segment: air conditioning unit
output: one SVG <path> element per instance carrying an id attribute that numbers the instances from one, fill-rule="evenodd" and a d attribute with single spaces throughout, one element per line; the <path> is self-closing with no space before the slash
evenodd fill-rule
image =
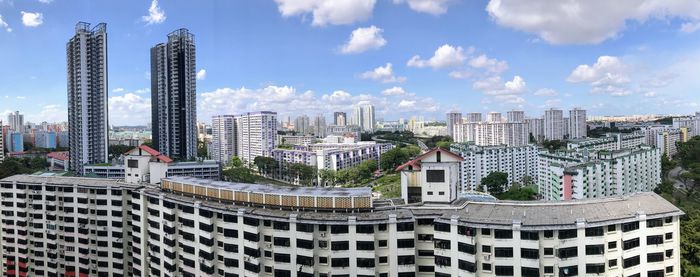
<path id="1" fill-rule="evenodd" d="M 271 248 L 272 246 L 272 244 L 271 243 L 267 243 L 266 246 L 267 248 Z"/>
<path id="2" fill-rule="evenodd" d="M 491 254 L 484 254 L 483 256 L 484 260 L 489 261 L 491 256 Z"/>

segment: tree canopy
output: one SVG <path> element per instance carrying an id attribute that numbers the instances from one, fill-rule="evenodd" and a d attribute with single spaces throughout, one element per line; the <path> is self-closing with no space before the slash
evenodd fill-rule
<path id="1" fill-rule="evenodd" d="M 485 186 L 488 192 L 493 195 L 497 195 L 504 192 L 508 184 L 508 174 L 501 172 L 496 171 L 489 173 L 486 177 L 482 178 L 481 183 L 482 186 Z"/>

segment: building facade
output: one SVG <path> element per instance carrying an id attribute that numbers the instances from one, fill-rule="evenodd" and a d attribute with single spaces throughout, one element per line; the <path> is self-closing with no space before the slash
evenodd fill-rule
<path id="1" fill-rule="evenodd" d="M 575 108 L 569 111 L 569 118 L 568 122 L 569 126 L 569 136 L 568 138 L 572 139 L 587 138 L 586 110 Z"/>
<path id="2" fill-rule="evenodd" d="M 247 113 L 236 116 L 236 136 L 237 156 L 247 163 L 252 163 L 257 156 L 270 157 L 272 150 L 276 148 L 277 138 L 277 113 L 268 111 L 263 111 L 259 112 Z"/>
<path id="3" fill-rule="evenodd" d="M 455 125 L 462 124 L 462 114 L 459 112 L 449 112 L 445 115 L 447 115 L 446 126 L 447 124 L 447 130 L 448 136 L 452 137 L 454 140 L 454 133 Z"/>
<path id="4" fill-rule="evenodd" d="M 545 111 L 543 120 L 544 128 L 543 126 L 544 134 L 544 138 L 547 140 L 563 140 L 565 135 L 563 114 L 563 110 L 550 109 Z"/>
<path id="5" fill-rule="evenodd" d="M 636 148 L 646 143 L 644 133 L 629 133 L 625 134 L 621 133 L 609 133 L 604 136 L 606 137 L 571 140 L 567 143 L 567 149 L 571 150 L 582 149 L 584 148 L 594 150 L 610 150 L 608 151 L 620 150 L 630 148 Z"/>
<path id="6" fill-rule="evenodd" d="M 524 111 L 508 111 L 507 114 L 507 121 L 512 123 L 523 122 L 525 121 L 525 115 Z"/>
<path id="7" fill-rule="evenodd" d="M 179 29 L 169 34 L 167 43 L 159 43 L 150 50 L 151 60 L 152 141 L 155 149 L 176 159 L 187 160 L 197 158 L 197 127 L 196 96 L 196 61 L 194 36 L 186 29 Z"/>
<path id="8" fill-rule="evenodd" d="M 423 204 L 404 206 L 373 202 L 370 189 L 288 188 L 266 185 L 250 185 L 179 178 L 166 179 L 160 186 L 138 186 L 112 180 L 17 175 L 0 181 L 2 196 L 1 231 L 5 276 L 52 276 L 62 274 L 70 276 L 165 276 L 175 273 L 182 276 L 435 276 L 571 276 L 589 274 L 612 276 L 680 276 L 680 245 L 679 218 L 683 213 L 664 199 L 651 193 L 601 200 L 560 203 L 504 202 L 479 202 L 462 199 L 451 204 Z"/>
<path id="9" fill-rule="evenodd" d="M 339 126 L 343 126 L 347 125 L 348 121 L 348 118 L 346 113 L 344 112 L 334 112 L 334 123 L 333 125 Z"/>
<path id="10" fill-rule="evenodd" d="M 544 141 L 544 123 L 542 118 L 528 118 L 524 120 L 526 121 L 525 122 L 528 126 L 529 135 L 528 142 L 533 143 L 540 143 Z M 535 141 L 530 141 L 531 139 Z"/>
<path id="11" fill-rule="evenodd" d="M 466 123 L 455 125 L 455 130 L 456 134 L 454 140 L 456 142 L 473 142 L 477 145 L 482 146 L 494 146 L 498 145 L 519 146 L 528 144 L 529 136 L 528 126 L 526 123 L 494 122 L 478 122 L 474 123 L 466 122 Z"/>
<path id="12" fill-rule="evenodd" d="M 24 119 L 24 115 L 19 113 L 19 111 L 16 111 L 13 113 L 8 114 L 8 119 L 7 124 L 8 124 L 11 131 L 19 132 L 23 133 L 25 132 Z"/>
<path id="13" fill-rule="evenodd" d="M 56 138 L 56 132 L 50 131 L 40 131 L 35 133 L 35 146 L 40 148 L 53 149 L 57 147 Z"/>
<path id="14" fill-rule="evenodd" d="M 108 81 L 107 36 L 106 23 L 101 23 L 90 29 L 90 23 L 81 22 L 76 25 L 75 34 L 66 45 L 67 62 L 68 112 L 69 147 L 70 153 L 68 170 L 73 172 L 80 173 L 84 165 L 89 164 L 106 162 L 108 158 Z"/>
<path id="15" fill-rule="evenodd" d="M 538 177 L 538 155 L 539 151 L 535 145 L 511 146 L 478 146 L 471 143 L 455 143 L 450 146 L 450 151 L 459 155 L 465 160 L 461 162 L 460 183 L 460 192 L 465 193 L 465 192 L 477 190 L 481 185 L 481 180 L 493 172 L 502 172 L 508 174 L 508 187 L 515 182 L 524 185 L 535 185 Z"/>
<path id="16" fill-rule="evenodd" d="M 236 138 L 236 127 L 235 116 L 231 115 L 218 115 L 212 117 L 212 142 L 210 151 L 212 159 L 220 162 L 224 164 L 228 163 L 233 157 L 237 155 Z"/>
<path id="17" fill-rule="evenodd" d="M 365 132 L 373 132 L 376 124 L 374 106 L 370 104 L 362 104 L 364 105 L 359 105 L 354 108 L 353 113 L 352 124 L 355 125 L 360 126 L 361 130 Z"/>

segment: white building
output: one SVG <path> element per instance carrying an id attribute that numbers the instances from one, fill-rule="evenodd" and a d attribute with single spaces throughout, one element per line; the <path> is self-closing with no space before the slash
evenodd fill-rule
<path id="1" fill-rule="evenodd" d="M 14 113 L 9 113 L 8 116 L 8 120 L 7 122 L 9 126 L 9 130 L 15 132 L 19 132 L 23 133 L 25 132 L 24 119 L 24 115 L 19 113 L 19 111 L 15 111 Z"/>
<path id="2" fill-rule="evenodd" d="M 502 145 L 514 146 L 527 145 L 529 137 L 528 125 L 524 123 L 492 122 L 481 122 L 471 123 L 467 122 L 455 126 L 456 135 L 454 139 L 455 142 L 473 142 L 477 145 L 481 146 Z"/>
<path id="3" fill-rule="evenodd" d="M 307 135 L 312 133 L 310 121 L 309 117 L 306 115 L 301 115 L 296 117 L 294 125 L 294 130 L 297 134 L 302 135 Z"/>
<path id="4" fill-rule="evenodd" d="M 277 124 L 277 112 L 262 111 L 261 112 L 245 113 L 235 117 L 236 121 L 237 141 L 237 156 L 247 163 L 252 163 L 255 157 L 261 156 L 268 157 L 271 155 L 271 151 L 276 148 Z"/>
<path id="5" fill-rule="evenodd" d="M 599 200 L 557 203 L 537 202 L 479 202 L 474 198 L 461 198 L 451 203 L 394 204 L 390 201 L 372 200 L 371 189 L 305 188 L 219 182 L 186 178 L 171 178 L 156 186 L 133 185 L 114 180 L 16 175 L 0 181 L 2 191 L 0 235 L 3 239 L 4 276 L 164 276 L 173 273 L 184 276 L 419 276 L 566 276 L 589 274 L 605 276 L 681 276 L 679 218 L 683 212 L 653 192 Z M 420 165 L 427 170 L 438 163 L 426 161 Z"/>
<path id="6" fill-rule="evenodd" d="M 3 126 L 2 121 L 0 121 L 0 162 L 4 161 L 5 154 L 4 151 L 5 147 L 3 134 L 4 133 L 2 129 L 4 125 Z"/>
<path id="7" fill-rule="evenodd" d="M 447 130 L 448 136 L 455 138 L 454 137 L 454 126 L 458 124 L 462 124 L 462 114 L 459 112 L 448 112 L 447 115 L 446 126 L 447 124 Z"/>
<path id="8" fill-rule="evenodd" d="M 228 163 L 233 157 L 237 155 L 237 151 L 236 124 L 234 115 L 218 115 L 212 117 L 212 141 L 210 154 L 212 159 L 224 164 Z"/>
<path id="9" fill-rule="evenodd" d="M 498 112 L 489 112 L 487 115 L 487 122 L 492 123 L 498 123 L 502 122 L 502 114 Z"/>
<path id="10" fill-rule="evenodd" d="M 629 195 L 638 192 L 652 191 L 661 181 L 661 150 L 650 146 L 643 146 L 638 148 L 612 151 L 584 151 L 576 155 L 566 154 L 562 152 L 555 154 L 541 153 L 538 186 L 540 195 L 546 200 L 554 201 Z"/>
<path id="11" fill-rule="evenodd" d="M 418 203 L 422 202 L 431 203 L 450 203 L 458 197 L 460 182 L 460 168 L 463 158 L 456 154 L 444 149 L 435 148 L 400 166 L 395 170 L 400 172 L 401 176 L 401 196 L 405 203 Z"/>
<path id="12" fill-rule="evenodd" d="M 480 113 L 467 113 L 465 119 L 464 117 L 464 122 L 470 122 L 468 123 L 477 122 L 481 122 L 482 120 L 482 114 Z"/>
<path id="13" fill-rule="evenodd" d="M 564 129 L 565 122 L 563 118 L 563 111 L 551 108 L 551 109 L 545 111 L 543 120 L 544 126 L 544 138 L 547 140 L 563 140 L 565 133 L 565 127 Z"/>
<path id="14" fill-rule="evenodd" d="M 599 138 L 578 139 L 570 140 L 567 144 L 567 149 L 572 150 L 582 148 L 586 148 L 592 150 L 620 150 L 630 148 L 635 148 L 645 144 L 646 141 L 644 133 L 629 133 L 625 134 L 621 133 L 607 133 L 605 137 Z"/>
<path id="15" fill-rule="evenodd" d="M 696 136 L 700 136 L 700 112 L 696 112 L 695 116 L 692 116 L 680 118 L 673 118 L 672 127 L 678 129 L 683 128 L 687 128 L 689 133 L 690 137 Z"/>
<path id="16" fill-rule="evenodd" d="M 535 140 L 535 142 L 540 143 L 544 141 L 544 120 L 541 118 L 529 118 L 525 119 L 525 121 L 526 125 L 527 123 L 529 133 Z M 528 142 L 530 142 L 529 139 L 528 137 Z"/>
<path id="17" fill-rule="evenodd" d="M 327 132 L 326 128 L 327 128 L 325 117 L 323 114 L 317 114 L 311 123 L 311 131 L 316 137 L 321 138 L 325 137 Z"/>
<path id="18" fill-rule="evenodd" d="M 664 154 L 669 158 L 673 158 L 677 153 L 678 143 L 684 142 L 688 142 L 688 129 L 684 127 L 677 129 L 669 129 L 657 134 L 656 147 L 662 149 Z"/>
<path id="19" fill-rule="evenodd" d="M 508 187 L 515 182 L 519 183 L 523 186 L 527 175 L 534 186 L 538 177 L 538 148 L 534 145 L 512 146 L 478 146 L 471 143 L 462 143 L 460 144 L 452 144 L 449 150 L 459 155 L 464 159 L 461 165 L 461 184 L 459 188 L 461 192 L 473 191 L 481 186 L 481 180 L 493 172 L 502 172 L 508 174 Z"/>
<path id="20" fill-rule="evenodd" d="M 359 105 L 355 107 L 353 111 L 352 124 L 355 125 L 360 126 L 361 130 L 367 132 L 373 132 L 376 124 L 374 106 L 370 104 L 365 104 L 363 105 Z"/>
<path id="21" fill-rule="evenodd" d="M 508 111 L 507 114 L 507 121 L 513 123 L 525 122 L 525 115 L 524 111 Z"/>
<path id="22" fill-rule="evenodd" d="M 568 122 L 569 126 L 569 138 L 572 139 L 584 138 L 587 137 L 586 110 L 575 108 L 569 111 L 569 118 Z"/>
<path id="23" fill-rule="evenodd" d="M 282 135 L 278 135 L 277 138 L 277 145 L 283 145 L 281 144 L 292 145 L 306 145 L 314 143 L 318 140 L 315 136 L 304 136 Z"/>

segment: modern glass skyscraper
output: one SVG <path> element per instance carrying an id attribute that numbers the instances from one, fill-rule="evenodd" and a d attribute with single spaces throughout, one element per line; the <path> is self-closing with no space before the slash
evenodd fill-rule
<path id="1" fill-rule="evenodd" d="M 178 159 L 186 160 L 196 158 L 197 152 L 196 73 L 195 43 L 194 36 L 186 29 L 179 29 L 169 34 L 167 43 L 161 43 L 151 48 L 151 91 L 152 113 L 152 135 L 154 148 L 165 155 Z"/>
<path id="2" fill-rule="evenodd" d="M 68 42 L 66 46 L 67 64 L 68 121 L 69 131 L 69 147 L 70 151 L 68 169 L 81 175 L 84 164 L 107 163 L 108 155 L 108 94 L 107 32 L 105 23 L 101 23 L 92 28 L 89 23 L 79 22 L 76 26 L 74 35 Z"/>

